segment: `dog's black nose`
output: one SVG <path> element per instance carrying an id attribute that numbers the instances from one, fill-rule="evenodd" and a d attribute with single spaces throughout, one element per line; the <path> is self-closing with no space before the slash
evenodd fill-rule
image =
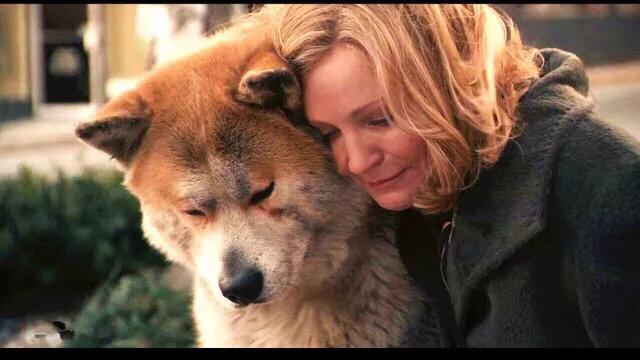
<path id="1" fill-rule="evenodd" d="M 246 305 L 255 301 L 259 296 L 263 287 L 263 274 L 259 271 L 254 269 L 250 269 L 239 273 L 234 276 L 220 281 L 219 285 L 223 295 L 228 299 L 233 302 L 240 305 Z"/>

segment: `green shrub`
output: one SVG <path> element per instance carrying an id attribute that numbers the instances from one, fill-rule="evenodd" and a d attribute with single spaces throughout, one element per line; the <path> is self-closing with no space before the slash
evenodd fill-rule
<path id="1" fill-rule="evenodd" d="M 140 227 L 141 217 L 137 200 L 121 186 L 122 175 L 114 170 L 88 170 L 79 176 L 71 177 L 59 172 L 55 179 L 48 179 L 23 167 L 16 176 L 0 180 L 0 279 L 0 293 L 6 294 L 21 288 L 41 289 L 78 288 L 86 289 L 98 286 L 114 271 L 121 275 L 146 266 L 162 266 L 166 264 L 162 256 L 144 241 Z"/>
<path id="2" fill-rule="evenodd" d="M 74 337 L 64 343 L 66 347 L 193 347 L 195 338 L 190 311 L 190 294 L 173 291 L 163 285 L 157 273 L 148 273 L 143 275 L 128 275 L 121 278 L 115 286 L 105 285 L 95 293 L 68 327 L 74 331 Z"/>

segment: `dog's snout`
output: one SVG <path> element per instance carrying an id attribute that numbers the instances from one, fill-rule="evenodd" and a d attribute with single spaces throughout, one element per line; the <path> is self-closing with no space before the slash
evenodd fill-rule
<path id="1" fill-rule="evenodd" d="M 220 280 L 219 285 L 222 293 L 226 298 L 235 303 L 241 305 L 246 305 L 255 302 L 261 294 L 263 286 L 263 276 L 261 272 L 255 269 L 249 269 L 226 279 Z"/>

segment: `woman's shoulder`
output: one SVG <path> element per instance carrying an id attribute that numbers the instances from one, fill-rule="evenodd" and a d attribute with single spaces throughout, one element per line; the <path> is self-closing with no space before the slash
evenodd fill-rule
<path id="1" fill-rule="evenodd" d="M 565 225 L 572 227 L 572 232 L 586 246 L 592 247 L 600 243 L 626 243 L 622 239 L 640 234 L 640 142 L 628 133 L 602 120 L 595 114 L 591 113 L 573 121 L 562 132 L 556 153 L 550 188 L 550 203 Z"/>
<path id="2" fill-rule="evenodd" d="M 637 166 L 640 161 L 640 141 L 627 131 L 602 119 L 596 110 L 585 114 L 569 122 L 562 131 L 559 137 L 558 155 L 569 160 L 581 161 L 586 160 L 593 165 L 602 161 L 602 167 L 612 170 L 620 170 L 620 167 L 626 168 L 635 164 Z"/>
<path id="3" fill-rule="evenodd" d="M 589 90 L 588 78 L 582 62 L 576 55 L 557 49 L 544 49 L 540 51 L 544 59 L 544 64 L 541 69 L 540 78 L 533 83 L 525 95 L 521 98 L 518 109 L 521 123 L 522 135 L 515 140 L 528 143 L 532 151 L 546 146 L 547 156 L 558 157 L 556 168 L 575 165 L 575 172 L 562 172 L 567 175 L 585 175 L 589 173 L 604 175 L 612 171 L 630 171 L 629 165 L 637 164 L 640 158 L 640 141 L 624 130 L 602 119 Z"/>
<path id="4" fill-rule="evenodd" d="M 495 203 L 506 209 L 503 214 L 519 213 L 518 207 L 525 209 L 536 208 L 541 214 L 550 210 L 559 211 L 560 216 L 573 222 L 576 228 L 585 228 L 586 223 L 598 218 L 609 218 L 630 219 L 627 223 L 636 226 L 640 217 L 640 142 L 625 131 L 602 119 L 589 92 L 588 81 L 582 62 L 576 55 L 554 49 L 542 51 L 545 61 L 540 78 L 534 82 L 519 104 L 520 131 L 517 137 L 512 140 L 495 166 L 482 174 L 475 189 L 471 189 L 466 196 L 472 204 L 481 204 L 489 195 Z M 620 211 L 626 211 L 623 217 Z"/>

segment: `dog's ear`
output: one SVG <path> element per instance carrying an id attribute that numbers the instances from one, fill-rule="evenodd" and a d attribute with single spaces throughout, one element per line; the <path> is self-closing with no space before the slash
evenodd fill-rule
<path id="1" fill-rule="evenodd" d="M 150 123 L 150 114 L 139 94 L 134 90 L 125 93 L 108 103 L 101 109 L 96 117 L 89 121 L 83 122 L 76 127 L 75 134 L 86 143 L 110 155 L 126 168 L 139 147 Z"/>
<path id="2" fill-rule="evenodd" d="M 247 71 L 242 77 L 237 89 L 236 98 L 239 101 L 269 107 L 280 107 L 293 112 L 297 112 L 301 111 L 301 87 L 294 73 L 288 68 L 282 65 L 282 67 L 262 69 L 255 69 Z"/>

